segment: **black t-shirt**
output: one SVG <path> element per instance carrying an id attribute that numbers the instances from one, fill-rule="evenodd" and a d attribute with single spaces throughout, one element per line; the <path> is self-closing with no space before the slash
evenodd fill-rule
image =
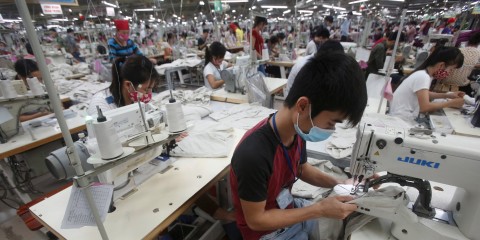
<path id="1" fill-rule="evenodd" d="M 258 202 L 266 200 L 271 189 L 268 189 L 272 181 L 278 181 L 278 184 L 286 179 L 284 177 L 290 178 L 286 182 L 293 183 L 293 173 L 289 170 L 284 174 L 283 172 L 279 173 L 277 169 L 275 174 L 280 176 L 273 176 L 276 168 L 284 167 L 286 163 L 286 159 L 283 150 L 282 145 L 267 120 L 264 124 L 253 130 L 250 135 L 246 136 L 237 147 L 232 158 L 231 165 L 236 177 L 236 181 L 238 185 L 238 194 L 239 198 L 247 201 Z M 306 154 L 306 144 L 302 139 L 295 135 L 295 139 L 291 146 L 287 147 L 290 158 L 294 163 L 300 159 L 299 164 L 305 163 L 307 159 Z M 297 144 L 301 144 L 300 150 Z M 302 153 L 297 153 L 299 149 Z"/>

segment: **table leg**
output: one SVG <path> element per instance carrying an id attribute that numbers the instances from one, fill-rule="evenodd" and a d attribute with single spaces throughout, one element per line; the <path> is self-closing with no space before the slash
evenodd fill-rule
<path id="1" fill-rule="evenodd" d="M 286 71 L 284 66 L 280 66 L 280 68 L 281 78 L 287 79 L 285 78 L 287 78 L 286 75 Z"/>
<path id="2" fill-rule="evenodd" d="M 27 193 L 23 193 L 16 188 L 14 188 L 15 186 L 14 176 L 12 170 L 11 172 L 10 166 L 6 163 L 6 159 L 1 159 L 0 162 L 0 174 L 4 174 L 8 182 L 8 185 L 6 186 L 13 188 L 13 190 L 22 201 L 23 203 L 27 203 L 33 200 L 31 198 Z"/>

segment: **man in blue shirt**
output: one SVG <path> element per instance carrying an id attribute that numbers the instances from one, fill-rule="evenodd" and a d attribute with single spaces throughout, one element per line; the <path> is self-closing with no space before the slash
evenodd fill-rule
<path id="1" fill-rule="evenodd" d="M 341 28 L 341 41 L 347 41 L 349 35 L 349 31 L 351 23 L 351 19 L 353 15 L 354 14 L 350 11 L 347 15 L 347 16 L 346 20 L 342 23 Z"/>
<path id="2" fill-rule="evenodd" d="M 109 58 L 111 62 L 118 57 L 128 57 L 134 54 L 137 55 L 143 55 L 143 54 L 136 44 L 129 38 L 130 34 L 128 20 L 116 20 L 114 21 L 117 31 L 116 35 L 108 40 L 109 54 Z"/>

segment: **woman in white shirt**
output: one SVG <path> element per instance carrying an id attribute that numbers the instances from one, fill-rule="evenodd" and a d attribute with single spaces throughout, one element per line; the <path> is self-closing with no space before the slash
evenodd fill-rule
<path id="1" fill-rule="evenodd" d="M 217 89 L 223 86 L 225 81 L 221 79 L 220 72 L 231 65 L 224 61 L 223 62 L 226 51 L 225 46 L 219 42 L 213 42 L 210 46 L 206 48 L 205 61 L 205 67 L 203 73 L 205 84 L 206 87 L 210 89 Z"/>
<path id="2" fill-rule="evenodd" d="M 461 108 L 464 103 L 463 97 L 465 93 L 461 92 L 437 93 L 429 91 L 432 79 L 434 78 L 440 81 L 444 80 L 451 72 L 453 69 L 462 67 L 464 59 L 463 55 L 456 47 L 438 47 L 426 60 L 426 61 L 401 83 L 394 93 L 390 108 L 390 114 L 396 116 L 400 117 L 409 122 L 413 122 L 417 118 L 419 113 L 423 113 L 432 112 L 446 107 Z M 431 102 L 432 99 L 447 98 L 450 100 L 443 102 Z"/>
<path id="3" fill-rule="evenodd" d="M 95 94 L 92 98 L 87 111 L 88 115 L 93 115 L 97 114 L 96 105 L 104 112 L 128 105 L 140 101 L 148 104 L 152 97 L 152 89 L 159 76 L 152 62 L 147 58 L 143 56 L 133 56 L 126 59 L 124 58 L 118 58 L 112 65 L 112 82 L 109 88 L 101 90 Z"/>

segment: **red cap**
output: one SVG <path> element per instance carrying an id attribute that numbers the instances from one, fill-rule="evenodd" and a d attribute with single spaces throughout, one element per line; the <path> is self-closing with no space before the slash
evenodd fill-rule
<path id="1" fill-rule="evenodd" d="M 233 30 L 236 30 L 237 27 L 234 23 L 230 23 L 229 27 Z"/>
<path id="2" fill-rule="evenodd" d="M 128 20 L 114 20 L 114 24 L 115 24 L 117 30 L 129 30 L 129 24 Z"/>
<path id="3" fill-rule="evenodd" d="M 447 20 L 447 24 L 453 23 L 457 20 L 454 18 L 450 18 Z"/>

